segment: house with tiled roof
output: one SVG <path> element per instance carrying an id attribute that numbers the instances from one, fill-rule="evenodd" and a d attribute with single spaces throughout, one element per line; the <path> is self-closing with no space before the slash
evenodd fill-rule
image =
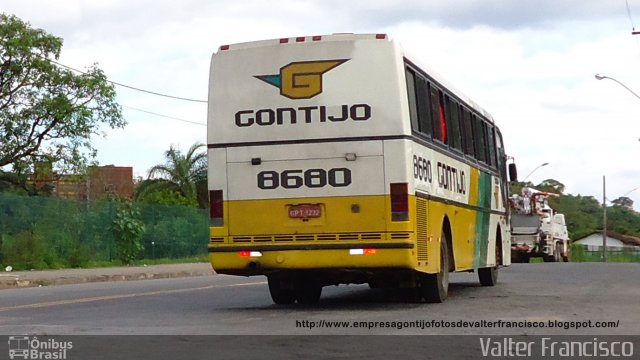
<path id="1" fill-rule="evenodd" d="M 607 231 L 607 248 L 621 250 L 625 248 L 640 249 L 640 237 L 621 234 L 613 231 Z M 573 244 L 581 244 L 586 246 L 590 250 L 595 250 L 599 247 L 603 247 L 603 242 L 602 231 L 599 231 L 577 240 L 573 241 Z"/>

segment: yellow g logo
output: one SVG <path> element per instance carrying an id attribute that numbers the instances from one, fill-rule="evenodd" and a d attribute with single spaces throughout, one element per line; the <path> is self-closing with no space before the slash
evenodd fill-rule
<path id="1" fill-rule="evenodd" d="M 257 78 L 280 89 L 281 95 L 293 99 L 309 99 L 321 93 L 323 89 L 322 82 L 322 78 L 323 74 L 349 60 L 347 59 L 339 60 L 314 61 L 304 62 L 292 62 L 280 69 L 280 74 L 274 75 L 266 75 L 254 76 Z"/>

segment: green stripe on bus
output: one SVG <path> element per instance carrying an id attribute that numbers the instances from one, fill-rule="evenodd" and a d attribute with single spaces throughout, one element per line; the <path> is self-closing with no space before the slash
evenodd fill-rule
<path id="1" fill-rule="evenodd" d="M 489 235 L 489 226 L 490 212 L 485 210 L 490 210 L 491 204 L 491 182 L 492 178 L 490 174 L 480 171 L 478 183 L 478 206 L 481 210 L 476 213 L 476 232 L 474 248 L 474 268 L 486 267 L 487 263 L 488 237 Z"/>

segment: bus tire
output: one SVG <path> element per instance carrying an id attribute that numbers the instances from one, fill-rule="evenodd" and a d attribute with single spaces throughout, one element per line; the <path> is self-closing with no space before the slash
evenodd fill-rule
<path id="1" fill-rule="evenodd" d="M 274 303 L 279 305 L 292 304 L 296 299 L 295 292 L 292 286 L 286 286 L 291 284 L 287 284 L 286 280 L 280 276 L 276 275 L 269 275 L 268 278 L 268 285 L 270 294 L 272 299 Z"/>
<path id="2" fill-rule="evenodd" d="M 311 283 L 304 283 L 300 284 L 296 287 L 295 296 L 299 304 L 317 304 L 321 296 L 322 288 L 319 284 Z"/>
<path id="3" fill-rule="evenodd" d="M 499 235 L 496 240 L 495 250 L 495 258 L 496 264 L 494 267 L 478 268 L 478 275 L 481 286 L 496 286 L 498 279 L 498 274 L 499 266 L 502 262 L 502 257 L 501 246 L 498 245 L 501 244 L 501 238 Z"/>
<path id="4" fill-rule="evenodd" d="M 401 301 L 408 303 L 421 303 L 424 296 L 423 286 L 423 282 L 422 278 L 426 275 L 422 274 L 417 274 L 418 278 L 415 287 L 401 288 L 397 289 L 400 297 Z"/>
<path id="5" fill-rule="evenodd" d="M 448 239 L 445 231 L 443 230 L 440 245 L 440 271 L 436 274 L 426 274 L 421 277 L 421 284 L 422 294 L 427 303 L 441 303 L 448 297 L 449 277 L 449 260 Z"/>

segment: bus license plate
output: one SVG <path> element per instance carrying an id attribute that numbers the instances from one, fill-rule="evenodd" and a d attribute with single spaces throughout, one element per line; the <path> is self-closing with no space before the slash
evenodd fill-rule
<path id="1" fill-rule="evenodd" d="M 316 218 L 321 216 L 321 205 L 297 205 L 295 206 L 289 206 L 288 213 L 290 218 L 300 218 L 304 219 L 309 218 Z"/>

